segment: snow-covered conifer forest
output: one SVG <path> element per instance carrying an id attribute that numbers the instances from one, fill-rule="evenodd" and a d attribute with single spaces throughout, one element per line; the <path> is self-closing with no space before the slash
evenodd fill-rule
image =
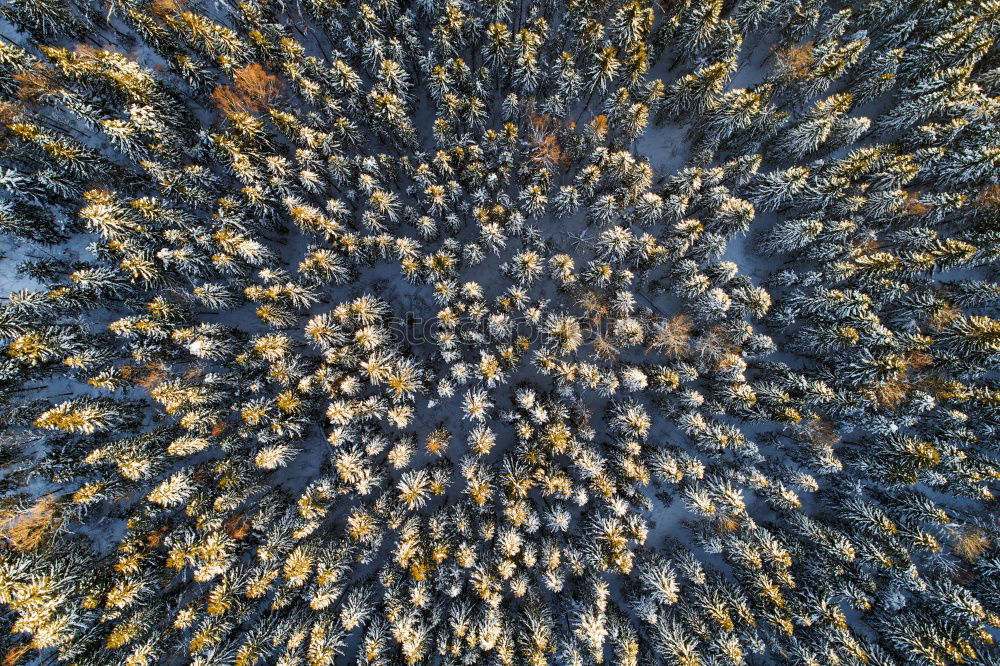
<path id="1" fill-rule="evenodd" d="M 0 662 L 6 666 L 663 665 L 1000 666 L 1000 176 L 1000 0 L 2 0 L 0 19 Z"/>

